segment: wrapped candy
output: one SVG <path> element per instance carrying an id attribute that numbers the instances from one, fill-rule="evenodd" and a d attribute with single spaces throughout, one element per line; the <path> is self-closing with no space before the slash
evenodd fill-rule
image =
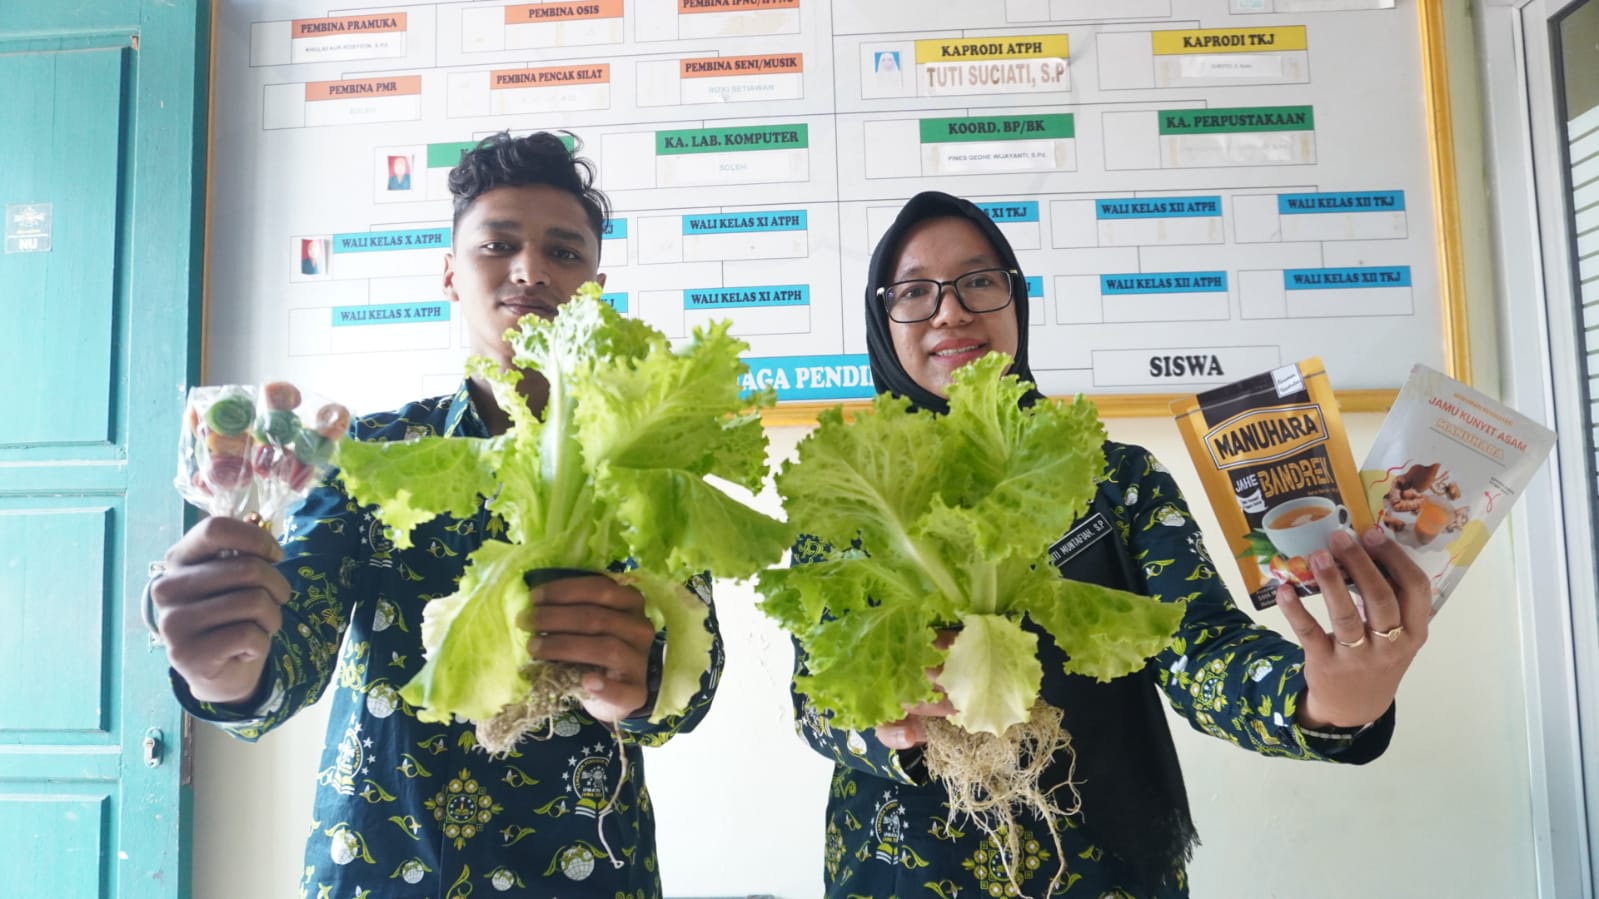
<path id="1" fill-rule="evenodd" d="M 251 458 L 254 445 L 252 430 L 255 417 L 255 389 L 244 384 L 192 388 L 188 396 L 184 426 L 180 439 L 178 476 L 175 483 L 187 500 L 214 515 L 242 518 L 254 509 Z"/>
<path id="2" fill-rule="evenodd" d="M 265 526 L 277 525 L 327 471 L 338 441 L 345 435 L 351 416 L 344 406 L 304 396 L 293 384 L 279 381 L 260 386 L 230 385 L 197 387 L 190 389 L 180 441 L 178 474 L 174 482 L 185 499 L 213 515 L 258 519 Z"/>

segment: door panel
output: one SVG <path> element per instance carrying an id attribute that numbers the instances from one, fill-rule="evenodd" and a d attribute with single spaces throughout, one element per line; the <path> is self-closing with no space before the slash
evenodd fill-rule
<path id="1" fill-rule="evenodd" d="M 6 581 L 28 600 L 0 633 L 0 683 L 29 685 L 26 690 L 0 690 L 0 721 L 17 723 L 33 732 L 69 732 L 98 743 L 108 736 L 107 701 L 115 686 L 115 673 L 105 655 L 108 643 L 105 609 L 109 588 L 107 548 L 111 549 L 113 514 L 110 508 L 39 510 L 0 515 L 0 547 L 56 548 L 56 552 L 21 553 L 9 561 Z M 29 669 L 29 663 L 39 657 L 67 661 L 46 678 Z M 59 549 L 72 546 L 72 565 L 62 566 Z"/>
<path id="2" fill-rule="evenodd" d="M 166 0 L 89 0 L 67 4 L 0 2 L 0 210 L 9 235 L 0 258 L 0 365 L 7 397 L 0 421 L 0 678 L 0 894 L 9 899 L 179 899 L 189 894 L 182 714 L 170 692 L 165 655 L 142 626 L 138 602 L 147 566 L 182 532 L 184 510 L 171 484 L 184 390 L 197 369 L 208 4 Z"/>
<path id="3" fill-rule="evenodd" d="M 31 90 L 8 94 L 6 116 L 15 127 L 0 128 L 0 157 L 12 171 L 3 176 L 7 185 L 26 185 L 31 194 L 7 191 L 2 201 L 13 216 L 34 205 L 50 207 L 51 251 L 7 254 L 6 274 L 11 283 L 20 286 L 17 326 L 0 332 L 0 354 L 28 374 L 35 389 L 18 392 L 19 414 L 1 431 L 7 442 L 56 443 L 106 443 L 111 437 L 111 336 L 116 314 L 114 284 L 120 140 L 124 113 L 124 47 L 70 52 L 0 56 L 0 84 L 33 86 Z"/>
<path id="4" fill-rule="evenodd" d="M 34 241 L 39 250 L 0 255 L 0 281 L 12 286 L 6 327 L 0 330 L 0 355 L 18 375 L 17 413 L 0 423 L 0 452 L 16 458 L 29 477 L 0 495 L 0 544 L 10 551 L 0 576 L 9 626 L 0 630 L 0 683 L 25 687 L 0 690 L 0 819 L 15 838 L 0 830 L 0 851 L 19 854 L 22 896 L 109 897 L 122 826 L 143 826 L 127 807 L 119 779 L 137 722 L 125 722 L 118 713 L 123 648 L 114 631 L 114 611 L 123 605 L 121 565 L 126 553 L 118 537 L 127 485 L 126 445 L 112 400 L 120 391 L 113 338 L 129 311 L 114 276 L 126 252 L 118 238 L 122 138 L 130 48 L 113 46 L 58 52 L 0 53 L 0 84 L 28 86 L 5 114 L 11 127 L 0 128 L 0 197 L 10 225 L 18 215 L 48 215 L 48 239 Z M 177 809 L 175 765 L 162 788 Z"/>
<path id="5" fill-rule="evenodd" d="M 44 796 L 8 802 L 0 807 L 0 837 L 7 845 L 30 847 L 23 856 L 20 880 L 8 873 L 8 880 L 12 886 L 21 885 L 23 896 L 100 896 L 105 876 L 100 860 L 105 856 L 110 800 L 104 797 Z"/>

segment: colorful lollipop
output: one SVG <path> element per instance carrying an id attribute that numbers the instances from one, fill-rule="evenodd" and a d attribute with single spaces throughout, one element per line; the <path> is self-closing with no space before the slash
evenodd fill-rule
<path id="1" fill-rule="evenodd" d="M 254 514 L 268 523 L 278 519 L 288 508 L 306 496 L 313 484 L 329 467 L 337 441 L 345 435 L 351 415 L 339 404 L 308 400 L 293 383 L 278 380 L 261 386 L 233 385 L 191 388 L 185 412 L 176 485 L 187 499 L 214 514 L 241 518 Z"/>

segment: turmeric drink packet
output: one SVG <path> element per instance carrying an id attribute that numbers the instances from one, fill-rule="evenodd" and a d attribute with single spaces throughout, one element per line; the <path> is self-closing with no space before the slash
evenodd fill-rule
<path id="1" fill-rule="evenodd" d="M 1373 525 L 1335 399 L 1320 359 L 1314 357 L 1173 402 L 1172 409 L 1224 533 L 1230 552 L 1239 563 L 1246 589 L 1256 610 L 1274 606 L 1276 589 L 1286 582 L 1302 597 L 1320 593 L 1307 558 L 1313 551 L 1326 548 L 1331 535 L 1338 530 L 1358 532 Z"/>
<path id="2" fill-rule="evenodd" d="M 1432 610 L 1436 613 L 1552 449 L 1556 433 L 1477 391 L 1423 365 L 1416 365 L 1384 422 L 1360 472 L 1372 514 L 1432 579 Z"/>

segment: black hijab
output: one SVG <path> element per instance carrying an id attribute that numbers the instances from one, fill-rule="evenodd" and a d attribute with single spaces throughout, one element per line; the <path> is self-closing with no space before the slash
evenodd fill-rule
<path id="1" fill-rule="evenodd" d="M 975 225 L 993 247 L 1003 266 L 1019 273 L 1012 280 L 1013 301 L 1010 307 L 991 314 L 1011 314 L 1016 316 L 1018 328 L 1017 346 L 1010 372 L 1029 382 L 1035 381 L 1028 365 L 1028 320 L 1029 308 L 1026 281 L 1011 245 L 991 218 L 970 201 L 940 192 L 928 191 L 919 194 L 909 200 L 876 246 L 869 265 L 865 302 L 869 359 L 875 388 L 878 393 L 890 393 L 909 399 L 915 407 L 941 413 L 949 411 L 947 401 L 916 383 L 904 369 L 893 346 L 886 310 L 876 290 L 893 282 L 899 255 L 907 233 L 913 226 L 929 219 L 951 217 L 963 219 Z M 1044 396 L 1035 389 L 1023 401 L 1029 406 Z"/>
<path id="2" fill-rule="evenodd" d="M 1075 772 L 1057 761 L 1046 774 L 1056 785 L 1072 775 L 1082 801 L 1079 815 L 1101 848 L 1121 859 L 1129 885 L 1147 891 L 1177 875 L 1197 842 L 1181 772 L 1151 666 L 1105 684 L 1076 674 L 1044 679 L 1045 700 L 1062 709 L 1075 753 Z M 876 391 L 908 398 L 916 408 L 947 414 L 948 402 L 915 382 L 898 359 L 889 330 L 889 320 L 876 290 L 892 282 L 907 232 L 920 221 L 951 216 L 969 221 L 983 233 L 1005 267 L 1021 271 L 1016 255 L 1001 231 L 979 207 L 964 199 L 931 190 L 912 197 L 880 240 L 871 259 L 865 297 L 869 358 Z M 1135 592 L 1146 590 L 1140 570 L 1114 527 L 1105 538 L 1060 567 L 1062 576 Z M 1030 382 L 1034 380 L 1028 364 L 1028 302 L 1025 276 L 1013 277 L 1013 304 L 999 315 L 1014 309 L 1018 327 L 1017 348 L 1011 372 Z M 1040 657 L 1046 667 L 1064 665 L 1065 657 L 1048 634 L 1040 630 Z M 1101 490 L 1088 513 L 1113 520 L 1117 513 Z M 1021 402 L 1028 406 L 1045 398 L 1035 388 Z"/>

